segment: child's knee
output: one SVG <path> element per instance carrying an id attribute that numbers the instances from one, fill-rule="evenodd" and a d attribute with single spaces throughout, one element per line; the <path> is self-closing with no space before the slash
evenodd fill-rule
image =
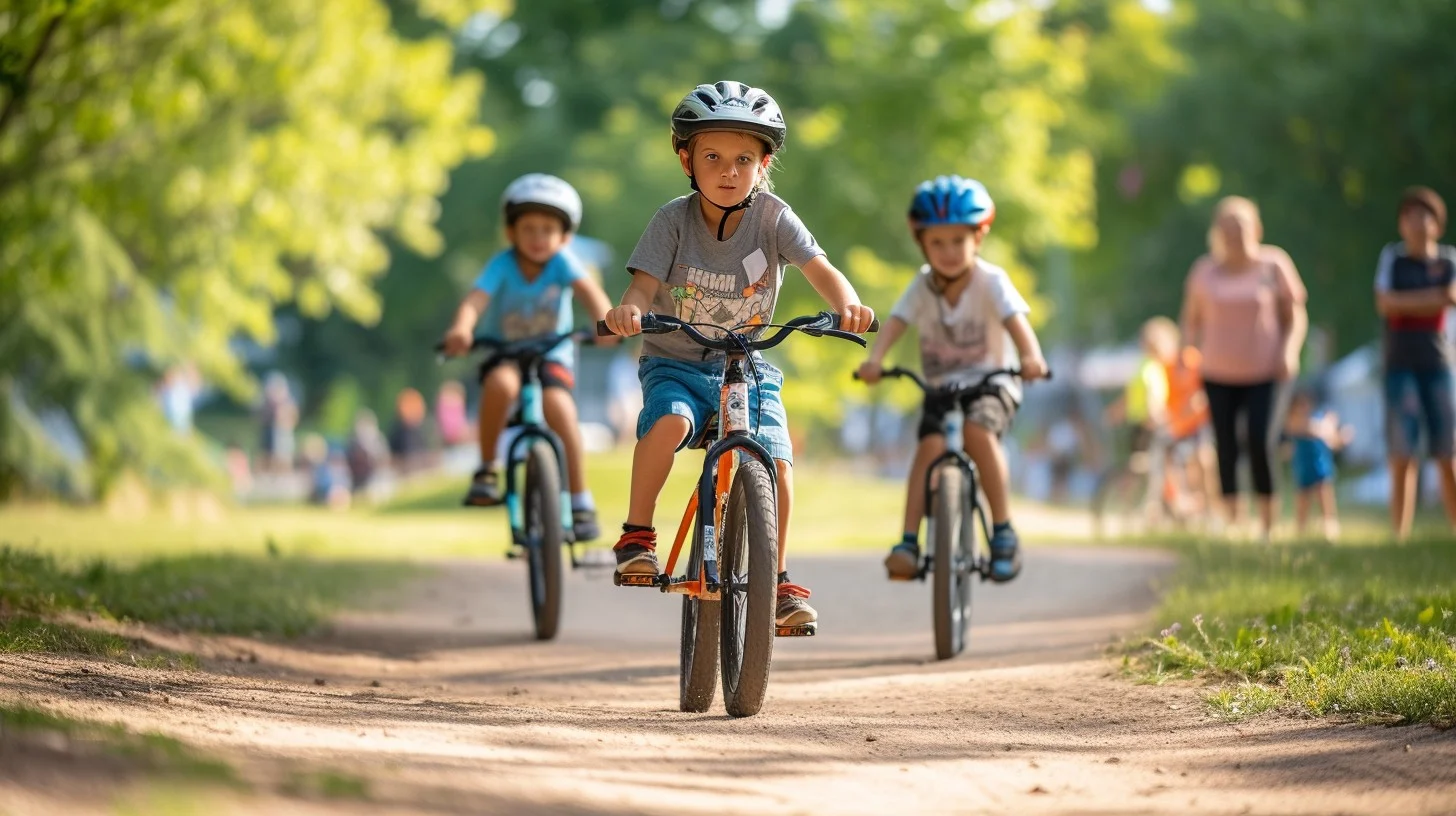
<path id="1" fill-rule="evenodd" d="M 518 394 L 521 386 L 521 378 L 519 372 L 512 365 L 498 365 L 491 369 L 486 375 L 482 383 L 482 394 L 504 395 L 514 399 Z"/>
<path id="2" fill-rule="evenodd" d="M 666 414 L 656 420 L 639 441 L 639 446 L 645 443 L 652 444 L 663 444 L 669 440 L 672 444 L 674 450 L 682 445 L 692 431 L 692 424 L 689 419 L 678 414 Z"/>

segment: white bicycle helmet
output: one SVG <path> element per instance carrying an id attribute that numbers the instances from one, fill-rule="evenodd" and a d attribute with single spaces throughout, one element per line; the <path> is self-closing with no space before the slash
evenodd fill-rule
<path id="1" fill-rule="evenodd" d="M 541 173 L 532 173 L 517 178 L 506 189 L 502 197 L 502 207 L 507 223 L 512 223 L 524 212 L 543 211 L 560 217 L 566 223 L 569 233 L 578 230 L 582 216 L 582 202 L 578 193 L 569 183 L 558 177 Z"/>
<path id="2" fill-rule="evenodd" d="M 787 128 L 780 107 L 767 92 L 737 81 L 721 81 L 716 83 L 699 85 L 678 104 L 671 117 L 671 128 L 674 150 L 684 149 L 692 136 L 703 131 L 724 130 L 745 132 L 759 137 L 767 142 L 772 153 L 783 148 Z"/>

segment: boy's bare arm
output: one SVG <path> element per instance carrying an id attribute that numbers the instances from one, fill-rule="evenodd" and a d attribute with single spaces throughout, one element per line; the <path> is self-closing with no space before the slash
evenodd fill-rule
<path id="1" fill-rule="evenodd" d="M 1383 316 L 1408 315 L 1413 316 L 1433 316 L 1456 304 L 1456 284 L 1450 286 L 1401 291 L 1377 291 L 1377 311 Z"/>
<path id="2" fill-rule="evenodd" d="M 490 295 L 479 289 L 472 289 L 462 300 L 456 311 L 451 327 L 447 331 L 444 338 L 445 352 L 451 355 L 459 355 L 469 351 L 473 338 L 473 333 L 480 316 L 488 309 L 491 299 Z"/>
<path id="3" fill-rule="evenodd" d="M 868 360 L 877 365 L 882 365 L 885 357 L 889 351 L 905 332 L 909 324 L 900 318 L 892 316 L 884 322 L 871 347 Z"/>
<path id="4" fill-rule="evenodd" d="M 841 318 L 841 329 L 855 333 L 864 333 L 870 329 L 874 316 L 873 310 L 863 305 L 849 280 L 823 256 L 819 255 L 801 267 L 801 271 L 814 289 Z"/>
<path id="5" fill-rule="evenodd" d="M 572 289 L 576 298 L 593 321 L 604 319 L 605 315 L 612 307 L 610 301 L 605 292 L 595 279 L 588 277 L 583 277 L 573 282 Z"/>
<path id="6" fill-rule="evenodd" d="M 1013 314 L 1003 322 L 1017 349 L 1020 357 L 1021 370 L 1023 379 L 1034 380 L 1043 377 L 1047 374 L 1047 367 L 1039 341 L 1024 314 Z"/>
<path id="7" fill-rule="evenodd" d="M 662 282 L 651 275 L 639 270 L 632 270 L 633 276 L 619 306 L 606 312 L 604 319 L 611 331 L 622 336 L 633 336 L 641 333 L 641 317 L 650 307 Z"/>

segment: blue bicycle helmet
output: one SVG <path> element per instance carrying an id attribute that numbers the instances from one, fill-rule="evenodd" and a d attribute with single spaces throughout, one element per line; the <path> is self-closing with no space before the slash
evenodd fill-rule
<path id="1" fill-rule="evenodd" d="M 912 230 L 918 231 L 927 227 L 943 225 L 967 225 L 973 227 L 992 224 L 995 217 L 995 205 L 989 193 L 980 182 L 955 175 L 950 175 L 923 182 L 917 187 L 910 206 L 908 215 Z"/>

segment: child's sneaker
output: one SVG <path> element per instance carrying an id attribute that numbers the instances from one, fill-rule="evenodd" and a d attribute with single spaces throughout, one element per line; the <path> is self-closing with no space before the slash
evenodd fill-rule
<path id="1" fill-rule="evenodd" d="M 497 475 L 493 468 L 482 467 L 475 472 L 467 494 L 463 500 L 463 505 L 485 507 L 500 505 L 502 499 Z"/>
<path id="2" fill-rule="evenodd" d="M 616 571 L 617 575 L 654 576 L 659 575 L 659 567 L 655 554 L 656 534 L 654 529 L 624 531 L 618 542 L 613 548 L 617 563 Z"/>
<path id="3" fill-rule="evenodd" d="M 1012 580 L 1019 574 L 1021 567 L 1018 535 L 1009 523 L 994 525 L 992 537 L 989 543 L 991 552 L 990 577 L 993 581 L 1004 582 Z"/>
<path id="4" fill-rule="evenodd" d="M 776 625 L 781 627 L 792 626 L 800 626 L 817 622 L 817 611 L 806 602 L 811 593 L 807 588 L 784 581 L 777 585 Z"/>
<path id="5" fill-rule="evenodd" d="M 600 537 L 600 530 L 595 509 L 585 508 L 587 509 L 574 509 L 572 513 L 574 540 L 578 542 L 585 542 L 594 540 Z"/>
<path id="6" fill-rule="evenodd" d="M 891 580 L 913 580 L 919 573 L 921 556 L 918 546 L 907 541 L 901 541 L 892 548 L 884 563 Z"/>

